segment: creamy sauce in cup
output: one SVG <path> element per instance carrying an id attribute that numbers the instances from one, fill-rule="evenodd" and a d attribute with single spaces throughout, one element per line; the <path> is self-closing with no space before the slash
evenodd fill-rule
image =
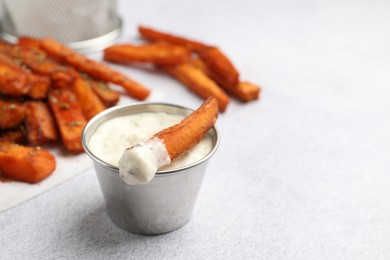
<path id="1" fill-rule="evenodd" d="M 108 120 L 99 126 L 91 138 L 89 143 L 91 151 L 102 160 L 113 165 L 118 166 L 118 162 L 126 149 L 138 143 L 151 137 L 156 133 L 163 129 L 171 126 L 183 120 L 184 116 L 180 115 L 176 115 L 160 112 L 144 112 L 113 118 Z M 160 170 L 169 170 L 179 168 L 193 163 L 200 160 L 204 157 L 211 151 L 213 144 L 211 137 L 206 135 L 198 144 L 174 160 L 168 165 L 157 169 Z M 144 176 L 130 177 L 121 176 L 128 184 L 133 184 L 148 183 L 155 175 L 148 174 Z M 140 164 L 135 167 L 150 167 L 150 165 L 144 165 Z M 149 156 L 147 150 L 143 156 Z"/>

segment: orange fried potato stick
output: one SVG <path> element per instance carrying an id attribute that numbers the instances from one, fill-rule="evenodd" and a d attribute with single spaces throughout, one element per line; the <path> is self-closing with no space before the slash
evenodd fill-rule
<path id="1" fill-rule="evenodd" d="M 70 87 L 70 90 L 75 94 L 78 101 L 85 117 L 88 120 L 100 112 L 102 112 L 106 107 L 96 94 L 92 89 L 87 81 L 81 78 L 77 78 Z"/>
<path id="2" fill-rule="evenodd" d="M 217 77 L 224 81 L 226 86 L 234 88 L 238 84 L 239 80 L 239 73 L 232 63 L 227 57 L 219 48 L 213 47 L 214 48 L 209 48 L 199 52 L 199 56 L 205 63 L 211 71 Z"/>
<path id="3" fill-rule="evenodd" d="M 30 145 L 42 145 L 51 142 L 56 141 L 58 138 L 57 131 L 53 116 L 50 111 L 48 105 L 42 101 L 28 101 L 23 104 L 26 110 L 26 117 L 25 121 L 27 133 L 27 140 Z"/>
<path id="4" fill-rule="evenodd" d="M 196 145 L 207 133 L 214 125 L 217 119 L 218 113 L 218 105 L 215 98 L 209 97 L 200 107 L 180 122 L 170 127 L 163 129 L 148 139 L 141 141 L 125 150 L 118 162 L 119 175 L 123 180 L 129 184 L 144 184 L 150 181 L 154 176 L 160 167 L 171 164 L 170 163 L 176 158 Z"/>
<path id="5" fill-rule="evenodd" d="M 29 48 L 33 48 L 40 49 L 41 47 L 41 43 L 39 39 L 34 37 L 24 36 L 19 36 L 18 38 L 17 45 L 23 46 Z"/>
<path id="6" fill-rule="evenodd" d="M 86 120 L 78 103 L 74 94 L 68 89 L 51 89 L 48 96 L 48 100 L 58 126 L 62 139 L 62 141 L 68 151 L 75 153 L 83 152 L 83 148 L 81 142 L 81 135 L 83 127 L 86 125 Z"/>
<path id="7" fill-rule="evenodd" d="M 243 102 L 250 102 L 250 101 L 259 99 L 261 88 L 258 86 L 252 83 L 244 81 L 241 82 L 239 82 L 237 86 L 233 88 L 227 89 L 229 93 L 230 92 L 239 99 Z"/>
<path id="8" fill-rule="evenodd" d="M 14 96 L 21 96 L 28 93 L 28 92 L 31 88 L 31 84 L 28 82 L 26 74 L 16 70 L 8 66 L 2 65 L 0 65 L 0 93 L 7 95 Z"/>
<path id="9" fill-rule="evenodd" d="M 92 60 L 82 55 L 77 53 L 58 42 L 50 38 L 44 38 L 41 43 L 42 48 L 50 54 L 58 59 L 71 65 L 76 68 L 85 72 L 98 79 L 105 80 L 119 85 L 123 87 L 129 95 L 139 100 L 143 100 L 147 98 L 150 92 L 148 89 L 136 82 L 122 74 L 112 69 L 105 65 Z"/>
<path id="10" fill-rule="evenodd" d="M 226 110 L 226 108 L 230 101 L 229 97 L 218 85 L 199 69 L 192 65 L 187 63 L 176 66 L 167 66 L 162 68 L 169 73 L 179 80 L 193 92 L 203 98 L 206 99 L 211 96 L 212 96 L 217 100 L 219 109 L 222 113 Z"/>
<path id="11" fill-rule="evenodd" d="M 0 129 L 10 129 L 18 127 L 21 125 L 24 119 L 26 114 L 25 109 L 19 102 L 15 101 L 7 101 L 0 99 Z"/>
<path id="12" fill-rule="evenodd" d="M 30 147 L 14 144 L 7 142 L 0 142 L 0 171 L 3 177 L 10 178 L 17 181 L 21 181 L 31 183 L 37 183 L 51 174 L 56 169 L 56 164 L 54 156 L 47 151 L 38 147 Z"/>
<path id="13" fill-rule="evenodd" d="M 49 77 L 41 75 L 33 74 L 31 71 L 20 64 L 16 62 L 11 58 L 4 54 L 0 53 L 0 64 L 6 66 L 15 70 L 22 74 L 25 74 L 27 79 L 27 83 L 31 85 L 29 90 L 28 89 L 27 95 L 34 99 L 40 99 L 45 98 L 48 90 L 50 86 L 50 81 Z M 25 94 L 26 91 L 21 92 Z"/>
<path id="14" fill-rule="evenodd" d="M 212 46 L 210 46 L 200 42 L 192 40 L 179 36 L 177 36 L 167 33 L 156 30 L 149 27 L 143 26 L 139 26 L 138 28 L 139 32 L 145 39 L 156 42 L 161 42 L 159 41 L 167 42 L 172 44 L 179 45 L 183 46 L 193 51 L 197 52 L 210 47 Z"/>
<path id="15" fill-rule="evenodd" d="M 213 80 L 221 87 L 228 92 L 243 102 L 248 102 L 259 99 L 260 91 L 261 93 L 261 88 L 253 83 L 245 82 L 239 82 L 236 86 L 232 87 L 229 85 L 222 79 L 214 74 L 200 58 L 190 60 L 191 64 L 200 69 Z"/>
<path id="16" fill-rule="evenodd" d="M 33 99 L 43 99 L 47 97 L 47 94 L 50 87 L 50 78 L 47 76 L 43 75 L 39 75 L 31 73 L 28 73 L 27 76 L 28 80 L 31 84 L 32 85 L 27 95 Z"/>
<path id="17" fill-rule="evenodd" d="M 123 64 L 135 62 L 148 62 L 159 65 L 176 65 L 182 63 L 186 61 L 191 57 L 191 53 L 188 49 L 181 46 L 175 45 L 171 45 L 159 42 L 150 44 L 138 45 L 124 44 L 116 45 L 109 47 L 104 50 L 104 59 L 111 62 L 121 63 Z"/>
<path id="18" fill-rule="evenodd" d="M 24 144 L 26 141 L 26 137 L 23 131 L 19 128 L 20 129 L 2 130 L 0 128 L 0 142 L 8 142 L 13 143 Z"/>
<path id="19" fill-rule="evenodd" d="M 91 80 L 87 79 L 87 81 L 90 86 L 93 90 L 107 107 L 110 107 L 115 105 L 118 103 L 120 96 L 119 92 L 118 92 L 114 90 L 109 87 L 107 82 L 96 80 Z"/>
<path id="20" fill-rule="evenodd" d="M 59 88 L 66 87 L 71 83 L 78 74 L 72 67 L 62 65 L 48 56 L 46 52 L 40 49 L 36 48 L 27 48 L 23 46 L 13 45 L 0 40 L 0 51 L 12 58 L 18 60 L 22 64 L 28 67 L 34 72 L 38 74 L 43 75 L 49 76 L 54 86 Z"/>
<path id="21" fill-rule="evenodd" d="M 214 97 L 209 97 L 200 107 L 183 120 L 177 124 L 163 130 L 157 133 L 153 136 L 163 141 L 168 152 L 170 159 L 173 160 L 192 147 L 197 144 L 214 125 L 217 119 L 218 115 L 218 106 L 217 101 Z"/>

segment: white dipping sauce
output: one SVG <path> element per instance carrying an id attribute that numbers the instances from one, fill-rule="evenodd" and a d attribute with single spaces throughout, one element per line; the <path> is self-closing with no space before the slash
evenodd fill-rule
<path id="1" fill-rule="evenodd" d="M 99 126 L 91 138 L 89 144 L 91 151 L 102 160 L 113 165 L 118 166 L 118 161 L 124 153 L 126 149 L 142 141 L 150 138 L 156 133 L 163 129 L 171 126 L 183 120 L 185 116 L 169 114 L 161 112 L 145 112 L 141 113 L 118 117 L 108 120 Z M 211 151 L 212 147 L 212 138 L 207 134 L 198 144 L 174 160 L 168 165 L 160 168 L 157 170 L 167 170 L 179 168 L 193 163 L 201 159 Z M 150 176 L 140 182 L 132 183 L 134 182 L 126 180 L 129 184 L 145 183 L 150 181 Z"/>

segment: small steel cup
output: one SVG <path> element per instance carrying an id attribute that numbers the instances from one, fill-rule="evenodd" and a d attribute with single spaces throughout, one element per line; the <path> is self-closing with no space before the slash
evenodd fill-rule
<path id="1" fill-rule="evenodd" d="M 178 114 L 186 116 L 190 114 L 193 110 L 175 105 L 160 103 L 139 103 L 134 105 L 119 106 L 111 108 L 99 114 L 90 120 L 84 129 L 82 136 L 82 141 L 84 148 L 93 161 L 95 169 L 102 191 L 106 204 L 106 210 L 111 220 L 119 227 L 133 233 L 149 235 L 155 235 L 169 232 L 179 228 L 188 222 L 191 216 L 206 169 L 208 161 L 216 151 L 219 143 L 219 138 L 216 129 L 212 128 L 208 133 L 211 137 L 213 141 L 213 146 L 210 152 L 202 159 L 189 165 L 176 169 L 157 172 L 155 176 L 149 183 L 141 185 L 129 185 L 123 181 L 119 175 L 119 168 L 108 163 L 97 157 L 89 147 L 90 138 L 101 124 L 111 118 L 144 112 L 165 112 L 171 114 Z"/>

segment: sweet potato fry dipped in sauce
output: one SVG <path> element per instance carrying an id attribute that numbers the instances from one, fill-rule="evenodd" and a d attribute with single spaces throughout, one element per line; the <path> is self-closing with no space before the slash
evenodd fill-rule
<path id="1" fill-rule="evenodd" d="M 176 158 L 199 142 L 214 125 L 217 119 L 218 113 L 218 106 L 215 98 L 210 97 L 196 110 L 186 118 L 177 124 L 162 130 L 150 138 L 139 143 L 129 148 L 125 151 L 120 159 L 118 164 L 120 175 L 128 184 L 140 184 L 149 182 L 154 176 L 158 169 L 163 166 L 168 165 Z"/>
<path id="2" fill-rule="evenodd" d="M 135 98 L 139 100 L 143 100 L 147 98 L 150 92 L 150 90 L 122 74 L 116 71 L 105 65 L 90 59 L 66 47 L 60 43 L 49 38 L 44 38 L 41 43 L 42 48 L 46 51 L 51 55 L 62 61 L 71 65 L 76 68 L 85 72 L 98 79 L 105 80 L 119 85 L 123 87 L 130 96 Z"/>
<path id="3" fill-rule="evenodd" d="M 162 42 L 160 41 L 166 42 L 177 45 L 180 45 L 197 52 L 210 47 L 212 46 L 210 46 L 200 42 L 192 40 L 179 36 L 174 35 L 156 30 L 149 27 L 143 26 L 139 26 L 138 28 L 139 32 L 145 39 L 156 42 Z"/>
<path id="4" fill-rule="evenodd" d="M 54 156 L 47 151 L 38 147 L 31 147 L 23 146 L 6 142 L 0 142 L 0 174 L 4 177 L 19 181 L 31 183 L 36 183 L 47 177 L 55 170 L 56 164 Z"/>
<path id="5" fill-rule="evenodd" d="M 124 64 L 134 62 L 147 62 L 159 65 L 174 65 L 182 63 L 188 60 L 191 56 L 190 51 L 185 47 L 158 42 L 159 43 L 154 43 L 141 45 L 121 44 L 112 46 L 104 50 L 104 59 L 111 62 L 121 63 Z"/>

